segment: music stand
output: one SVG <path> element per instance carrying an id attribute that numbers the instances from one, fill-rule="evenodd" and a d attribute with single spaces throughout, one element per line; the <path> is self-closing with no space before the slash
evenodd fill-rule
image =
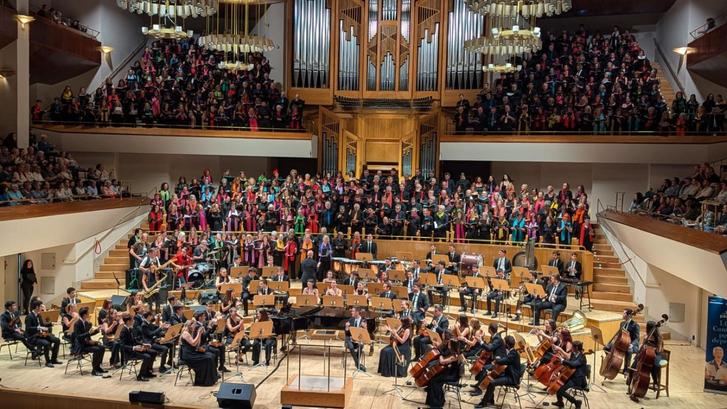
<path id="1" fill-rule="evenodd" d="M 502 298 L 500 301 L 501 309 L 504 311 L 498 311 L 498 313 L 503 312 L 506 319 L 505 330 L 506 336 L 508 332 L 508 327 L 510 317 L 509 304 L 507 304 L 504 295 L 507 292 L 511 291 L 508 281 L 505 279 L 495 278 L 491 278 L 490 282 L 493 290 L 498 290 Z M 498 314 L 498 322 L 502 321 L 501 320 Z"/>
<path id="2" fill-rule="evenodd" d="M 252 294 L 257 293 L 257 291 L 260 285 L 261 280 L 251 280 L 248 286 L 248 293 Z"/>
<path id="3" fill-rule="evenodd" d="M 339 284 L 338 286 L 342 291 L 343 294 L 353 294 L 355 289 L 354 288 L 352 285 Z"/>
<path id="4" fill-rule="evenodd" d="M 543 265 L 545 266 L 541 266 L 542 271 L 544 275 L 548 276 L 559 275 L 560 273 L 558 269 L 556 267 L 548 265 Z"/>
<path id="5" fill-rule="evenodd" d="M 370 301 L 371 301 L 371 305 L 381 316 L 384 312 L 393 311 L 393 307 L 392 300 L 388 298 L 384 297 L 372 297 Z"/>
<path id="6" fill-rule="evenodd" d="M 366 268 L 358 268 L 357 272 L 361 280 L 373 280 L 377 279 L 377 275 L 376 274 L 372 269 Z"/>
<path id="7" fill-rule="evenodd" d="M 318 305 L 318 297 L 314 295 L 305 295 L 301 294 L 296 296 L 295 305 L 296 307 L 309 306 L 313 306 Z"/>
<path id="8" fill-rule="evenodd" d="M 367 307 L 368 305 L 368 300 L 367 296 L 363 295 L 346 294 L 346 302 L 347 306 L 352 307 L 350 306 L 361 307 Z"/>
<path id="9" fill-rule="evenodd" d="M 401 320 L 397 318 L 394 317 L 384 318 L 385 323 L 392 329 L 395 330 L 401 326 Z"/>
<path id="10" fill-rule="evenodd" d="M 392 290 L 396 295 L 397 299 L 408 299 L 408 290 L 406 286 L 392 286 Z"/>
<path id="11" fill-rule="evenodd" d="M 458 275 L 452 274 L 443 274 L 442 279 L 443 285 L 446 286 L 447 291 L 445 295 L 445 299 L 444 301 L 446 305 L 447 311 L 449 311 L 450 303 L 450 292 L 451 288 L 457 288 L 461 285 L 461 281 Z"/>
<path id="12" fill-rule="evenodd" d="M 275 298 L 274 294 L 264 295 L 262 295 L 258 294 L 253 297 L 253 303 L 256 308 L 260 307 L 273 306 L 275 305 Z"/>
<path id="13" fill-rule="evenodd" d="M 450 264 L 448 255 L 437 254 L 433 254 L 435 255 L 432 255 L 432 264 L 435 265 L 439 263 L 440 261 L 444 262 L 445 266 Z"/>
<path id="14" fill-rule="evenodd" d="M 230 270 L 230 276 L 236 278 L 246 275 L 249 269 L 249 266 L 239 266 L 235 267 L 231 267 Z"/>
<path id="15" fill-rule="evenodd" d="M 591 376 L 591 388 L 597 387 L 600 392 L 607 392 L 602 386 L 596 383 L 596 375 L 597 377 L 596 366 L 597 358 L 599 350 L 599 346 L 602 347 L 606 344 L 604 344 L 603 335 L 601 329 L 595 326 L 590 326 L 588 327 L 591 331 L 591 336 L 593 343 L 593 364 L 590 376 Z"/>
<path id="16" fill-rule="evenodd" d="M 42 317 L 44 322 L 47 322 L 52 324 L 57 323 L 60 315 L 60 310 L 56 309 L 52 309 L 45 311 L 41 311 L 39 315 Z"/>
<path id="17" fill-rule="evenodd" d="M 165 344 L 169 343 L 174 342 L 175 338 L 179 335 L 183 327 L 183 323 L 179 323 L 171 326 L 166 331 L 162 338 L 159 342 L 159 344 Z"/>
<path id="18" fill-rule="evenodd" d="M 271 277 L 276 274 L 278 270 L 278 266 L 263 266 L 261 276 L 267 278 Z"/>
<path id="19" fill-rule="evenodd" d="M 483 276 L 493 278 L 497 278 L 497 274 L 495 268 L 492 266 L 482 266 L 480 269 Z"/>
<path id="20" fill-rule="evenodd" d="M 368 262 L 373 260 L 373 256 L 372 253 L 369 253 L 357 252 L 355 258 L 358 261 L 363 261 Z"/>
<path id="21" fill-rule="evenodd" d="M 418 283 L 421 285 L 430 286 L 435 285 L 437 284 L 436 275 L 433 273 L 420 273 Z"/>
<path id="22" fill-rule="evenodd" d="M 383 283 L 381 283 L 371 282 L 367 284 L 367 290 L 369 294 L 378 294 L 382 292 L 383 290 Z"/>
<path id="23" fill-rule="evenodd" d="M 341 296 L 334 296 L 324 295 L 322 298 L 323 303 L 322 301 L 323 306 L 327 307 L 336 308 L 344 308 L 344 298 Z"/>
<path id="24" fill-rule="evenodd" d="M 242 284 L 240 283 L 225 283 L 220 285 L 219 290 L 220 294 L 226 294 L 226 292 L 230 289 L 232 289 L 232 297 L 236 297 L 242 294 Z"/>
<path id="25" fill-rule="evenodd" d="M 351 341 L 357 343 L 357 352 L 359 364 L 359 367 L 357 367 L 352 376 L 356 376 L 356 373 L 361 373 L 370 376 L 372 376 L 359 368 L 362 366 L 361 359 L 364 355 L 362 351 L 364 345 L 368 345 L 372 342 L 367 329 L 366 328 L 356 327 L 350 326 L 349 331 L 351 334 Z"/>
<path id="26" fill-rule="evenodd" d="M 404 270 L 400 270 L 396 269 L 398 270 L 390 270 L 388 271 L 389 279 L 392 281 L 402 282 L 406 280 L 406 273 Z"/>
<path id="27" fill-rule="evenodd" d="M 246 335 L 244 330 L 240 330 L 233 338 L 230 344 L 227 348 L 229 350 L 237 351 L 239 356 L 239 354 L 242 346 L 242 342 Z M 244 380 L 244 376 L 242 372 L 239 368 L 239 357 L 236 357 L 235 361 L 236 365 L 237 372 L 232 376 L 240 376 L 241 379 Z"/>
<path id="28" fill-rule="evenodd" d="M 290 283 L 287 281 L 269 281 L 268 284 L 269 288 L 274 291 L 288 292 L 290 287 Z"/>

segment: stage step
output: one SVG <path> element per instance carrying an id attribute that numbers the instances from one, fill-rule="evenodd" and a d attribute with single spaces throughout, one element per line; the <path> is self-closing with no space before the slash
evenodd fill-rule
<path id="1" fill-rule="evenodd" d="M 112 279 L 92 279 L 81 282 L 81 290 L 100 289 L 113 289 L 117 288 L 116 280 Z M 121 278 L 119 280 L 122 286 L 125 284 L 125 279 Z"/>
<path id="2" fill-rule="evenodd" d="M 633 297 L 631 293 L 617 292 L 593 291 L 591 296 L 594 298 L 606 300 L 623 301 L 627 301 L 629 302 L 633 300 Z"/>
<path id="3" fill-rule="evenodd" d="M 129 260 L 128 254 L 124 256 L 107 256 L 104 260 L 104 264 L 124 264 L 124 263 L 128 264 Z"/>
<path id="4" fill-rule="evenodd" d="M 616 275 L 620 276 L 624 276 L 625 274 L 624 270 L 620 268 L 616 268 L 598 267 L 594 266 L 594 275 L 598 275 L 611 276 Z"/>
<path id="5" fill-rule="evenodd" d="M 128 260 L 129 253 L 127 249 L 125 247 L 123 250 L 115 249 L 109 250 L 108 256 L 111 257 L 124 257 Z"/>
<path id="6" fill-rule="evenodd" d="M 636 305 L 631 301 L 620 301 L 605 299 L 592 299 L 591 303 L 594 309 L 615 312 L 621 312 L 627 308 L 636 308 Z"/>
<path id="7" fill-rule="evenodd" d="M 127 259 L 126 263 L 121 263 L 113 264 L 105 263 L 100 266 L 100 270 L 103 271 L 124 271 L 129 268 L 129 264 Z"/>
<path id="8" fill-rule="evenodd" d="M 99 279 L 113 279 L 115 274 L 117 278 L 122 279 L 125 277 L 126 273 L 125 271 L 119 270 L 117 271 L 97 271 L 94 276 L 94 278 Z"/>
<path id="9" fill-rule="evenodd" d="M 622 270 L 621 269 L 622 264 L 619 262 L 613 261 L 615 262 L 597 261 L 594 260 L 594 268 L 610 268 Z"/>
<path id="10" fill-rule="evenodd" d="M 615 276 L 616 277 L 608 276 L 600 276 L 596 275 L 595 277 L 594 275 L 594 282 L 596 283 L 613 284 L 619 284 L 628 286 L 628 280 L 626 277 L 622 276 L 621 277 Z"/>
<path id="11" fill-rule="evenodd" d="M 623 284 L 601 283 L 597 282 L 593 284 L 593 291 L 613 292 L 626 293 L 631 294 L 631 290 L 628 284 Z"/>

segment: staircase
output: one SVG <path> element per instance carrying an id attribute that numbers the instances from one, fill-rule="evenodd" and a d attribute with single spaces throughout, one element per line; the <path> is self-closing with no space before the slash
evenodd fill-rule
<path id="1" fill-rule="evenodd" d="M 621 312 L 626 308 L 634 308 L 633 297 L 626 273 L 622 267 L 619 258 L 614 252 L 605 235 L 600 228 L 596 227 L 594 231 L 596 235 L 594 240 L 593 251 L 594 255 L 592 304 L 595 309 L 617 312 Z"/>
<path id="2" fill-rule="evenodd" d="M 115 275 L 123 287 L 125 284 L 125 277 L 126 271 L 129 267 L 129 253 L 127 247 L 128 240 L 133 234 L 132 230 L 128 235 L 117 242 L 114 248 L 109 251 L 103 262 L 100 266 L 93 279 L 82 281 L 80 287 L 80 291 L 89 290 L 112 289 L 117 289 L 116 281 L 113 276 Z"/>
<path id="3" fill-rule="evenodd" d="M 660 91 L 667 105 L 667 109 L 671 110 L 671 105 L 675 98 L 675 92 L 665 74 L 665 71 L 661 65 L 655 61 L 651 61 L 652 66 L 657 69 L 657 78 L 659 81 L 659 85 Z"/>
<path id="4" fill-rule="evenodd" d="M 618 257 L 614 252 L 607 238 L 600 227 L 594 224 L 595 239 L 593 247 L 594 259 L 594 273 L 592 299 L 593 308 L 596 309 L 621 313 L 625 308 L 638 308 L 633 301 L 633 297 L 626 273 Z M 642 336 L 646 333 L 646 324 L 644 315 L 640 313 L 635 316 L 634 320 L 639 323 Z M 662 328 L 660 331 L 664 340 L 671 340 L 670 333 L 667 328 Z"/>

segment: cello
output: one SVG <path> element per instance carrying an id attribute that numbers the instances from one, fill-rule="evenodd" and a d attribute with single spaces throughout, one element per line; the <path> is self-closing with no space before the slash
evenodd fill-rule
<path id="1" fill-rule="evenodd" d="M 635 311 L 630 311 L 627 318 L 621 326 L 619 330 L 609 342 L 612 347 L 602 362 L 599 373 L 605 379 L 612 380 L 616 377 L 623 366 L 625 356 L 631 344 L 631 339 L 628 330 L 628 326 L 634 316 L 643 310 L 643 304 L 639 304 Z"/>
<path id="2" fill-rule="evenodd" d="M 534 377 L 542 384 L 549 387 L 551 380 L 552 376 L 562 367 L 562 363 L 560 357 L 554 355 L 548 363 L 541 365 L 536 369 L 534 373 Z"/>
<path id="3" fill-rule="evenodd" d="M 649 388 L 650 384 L 652 370 L 656 364 L 656 359 L 657 349 L 661 349 L 661 336 L 657 337 L 656 342 L 657 345 L 650 345 L 649 342 L 658 330 L 669 318 L 667 314 L 662 314 L 662 319 L 657 322 L 646 337 L 642 346 L 637 355 L 636 362 L 636 367 L 631 376 L 629 382 L 629 390 L 630 398 L 636 401 L 640 398 L 644 397 Z"/>
<path id="4" fill-rule="evenodd" d="M 434 361 L 440 357 L 440 353 L 437 349 L 433 348 L 425 354 L 422 357 L 417 363 L 413 365 L 409 372 L 412 378 L 416 379 L 426 370 L 430 363 Z"/>
<path id="5" fill-rule="evenodd" d="M 470 369 L 470 373 L 475 375 L 480 373 L 484 368 L 486 364 L 490 362 L 493 358 L 492 352 L 485 350 L 483 350 L 479 355 L 477 359 L 473 364 Z"/>
<path id="6" fill-rule="evenodd" d="M 491 382 L 502 374 L 503 374 L 507 367 L 507 365 L 500 364 L 496 364 L 494 368 L 488 372 L 488 373 L 478 386 L 482 391 L 486 390 Z"/>

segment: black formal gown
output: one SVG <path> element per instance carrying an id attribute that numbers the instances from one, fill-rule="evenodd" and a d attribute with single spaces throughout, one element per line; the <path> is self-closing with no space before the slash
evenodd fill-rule
<path id="1" fill-rule="evenodd" d="M 186 340 L 182 339 L 182 347 L 180 353 L 180 358 L 195 372 L 194 383 L 195 386 L 212 386 L 218 381 L 218 373 L 216 367 L 216 355 L 210 352 L 198 352 L 195 347 L 189 344 Z"/>
<path id="2" fill-rule="evenodd" d="M 391 345 L 385 347 L 381 350 L 379 360 L 378 373 L 385 377 L 406 377 L 408 364 L 411 358 L 411 335 L 407 341 L 402 344 L 397 343 L 397 348 L 405 360 L 400 364 L 397 360 L 395 351 Z"/>

